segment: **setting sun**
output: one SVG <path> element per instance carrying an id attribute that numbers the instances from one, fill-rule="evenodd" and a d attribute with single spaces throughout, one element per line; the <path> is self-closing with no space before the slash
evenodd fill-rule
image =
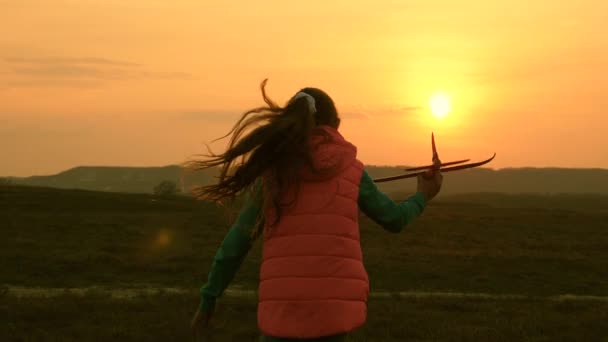
<path id="1" fill-rule="evenodd" d="M 436 93 L 431 96 L 429 102 L 431 113 L 437 118 L 441 119 L 448 115 L 451 109 L 450 98 L 446 94 L 442 93 Z"/>

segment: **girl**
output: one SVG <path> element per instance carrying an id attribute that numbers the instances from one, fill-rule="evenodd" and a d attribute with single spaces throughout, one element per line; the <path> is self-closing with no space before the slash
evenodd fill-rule
<path id="1" fill-rule="evenodd" d="M 418 192 L 405 201 L 396 203 L 378 189 L 357 158 L 357 149 L 338 132 L 340 119 L 332 99 L 322 89 L 303 88 L 281 108 L 266 96 L 264 79 L 261 89 L 266 106 L 247 111 L 227 135 L 232 135 L 227 151 L 219 155 L 211 154 L 207 160 L 186 163 L 191 168 L 197 170 L 220 166 L 219 183 L 197 189 L 195 193 L 199 198 L 215 201 L 232 200 L 244 192 L 248 199 L 216 254 L 206 283 L 201 289 L 201 303 L 191 323 L 196 333 L 206 325 L 213 313 L 216 300 L 228 286 L 256 238 L 262 235 L 264 241 L 258 293 L 258 324 L 264 341 L 286 341 L 293 339 L 312 341 L 343 341 L 347 333 L 365 324 L 369 289 L 368 276 L 363 264 L 358 223 L 359 209 L 387 231 L 397 233 L 421 214 L 427 204 L 440 190 L 443 176 L 437 171 L 418 178 Z"/>

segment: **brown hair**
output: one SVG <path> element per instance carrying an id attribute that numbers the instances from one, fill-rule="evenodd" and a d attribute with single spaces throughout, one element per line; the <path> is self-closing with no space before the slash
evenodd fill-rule
<path id="1" fill-rule="evenodd" d="M 302 168 L 307 167 L 314 172 L 321 172 L 314 168 L 308 142 L 314 128 L 319 125 L 326 125 L 338 128 L 340 121 L 333 100 L 322 90 L 315 88 L 304 88 L 299 91 L 314 97 L 316 112 L 310 112 L 308 100 L 304 97 L 293 98 L 283 107 L 279 106 L 267 96 L 265 89 L 267 79 L 260 84 L 263 99 L 266 105 L 245 112 L 228 134 L 219 139 L 231 136 L 227 150 L 223 154 L 216 155 L 208 148 L 209 153 L 206 160 L 191 160 L 184 165 L 191 170 L 202 170 L 214 167 L 220 167 L 219 183 L 195 188 L 193 192 L 197 198 L 221 203 L 225 200 L 233 200 L 243 192 L 253 193 L 253 186 L 258 178 L 263 179 L 263 208 L 272 206 L 276 213 L 274 225 L 280 220 L 281 208 L 286 204 L 281 202 L 289 189 L 293 186 L 299 187 L 299 173 Z M 331 172 L 329 169 L 322 172 Z"/>

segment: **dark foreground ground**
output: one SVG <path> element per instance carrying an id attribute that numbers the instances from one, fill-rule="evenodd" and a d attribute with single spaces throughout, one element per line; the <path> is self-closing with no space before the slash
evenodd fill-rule
<path id="1" fill-rule="evenodd" d="M 551 196 L 479 194 L 439 199 L 428 207 L 423 216 L 399 235 L 390 234 L 363 217 L 361 226 L 363 249 L 373 291 L 456 292 L 522 296 L 509 299 L 444 297 L 370 299 L 368 324 L 352 336 L 351 341 L 523 341 L 608 341 L 608 301 L 600 299 L 553 300 L 548 297 L 566 294 L 608 297 L 608 196 L 580 195 Z M 212 258 L 228 227 L 228 219 L 223 210 L 185 198 L 157 199 L 150 196 L 16 187 L 2 187 L 0 194 L 0 283 L 6 286 L 58 288 L 101 286 L 108 288 L 177 287 L 192 290 L 191 294 L 163 294 L 125 299 L 110 298 L 107 294 L 93 292 L 83 296 L 65 295 L 49 298 L 16 297 L 0 289 L 0 341 L 111 341 L 180 341 L 190 339 L 188 324 L 197 303 L 196 289 L 203 283 Z M 256 340 L 255 298 L 227 298 L 222 300 L 213 331 L 213 340 L 243 341 Z M 233 283 L 241 288 L 256 289 L 260 246 L 258 242 Z"/>
<path id="2" fill-rule="evenodd" d="M 440 300 L 431 298 L 402 300 L 386 299 L 377 299 L 369 301 L 369 316 L 367 325 L 350 336 L 350 341 L 606 341 L 608 334 L 608 302 L 596 302 L 574 301 L 464 299 L 453 298 Z M 106 296 L 92 294 L 85 297 L 65 296 L 46 299 L 17 299 L 13 297 L 3 298 L 0 305 L 0 319 L 4 326 L 0 330 L 0 341 L 194 341 L 188 327 L 193 310 L 192 295 L 166 295 L 144 296 L 130 300 L 114 300 Z M 222 302 L 206 341 L 255 341 L 258 337 L 255 313 L 255 299 L 240 299 L 226 298 Z"/>

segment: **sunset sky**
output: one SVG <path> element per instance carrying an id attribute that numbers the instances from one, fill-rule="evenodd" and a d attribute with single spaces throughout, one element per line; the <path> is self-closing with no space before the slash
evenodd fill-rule
<path id="1" fill-rule="evenodd" d="M 283 104 L 300 88 L 310 86 L 322 88 L 332 96 L 342 117 L 341 133 L 359 148 L 359 159 L 368 164 L 427 164 L 431 161 L 430 136 L 434 130 L 441 159 L 445 161 L 467 158 L 484 159 L 497 152 L 492 168 L 532 166 L 608 168 L 608 0 L 553 1 L 545 0 L 528 1 L 428 0 L 409 1 L 369 0 L 346 1 L 64 0 L 0 0 L 0 176 L 26 176 L 56 173 L 79 165 L 158 166 L 178 163 L 205 149 L 203 144 L 225 134 L 243 111 L 262 104 L 259 83 L 268 77 L 268 95 Z M 444 119 L 435 118 L 429 111 L 429 99 L 439 92 L 451 99 L 451 111 Z M 211 145 L 220 151 L 222 142 Z"/>

